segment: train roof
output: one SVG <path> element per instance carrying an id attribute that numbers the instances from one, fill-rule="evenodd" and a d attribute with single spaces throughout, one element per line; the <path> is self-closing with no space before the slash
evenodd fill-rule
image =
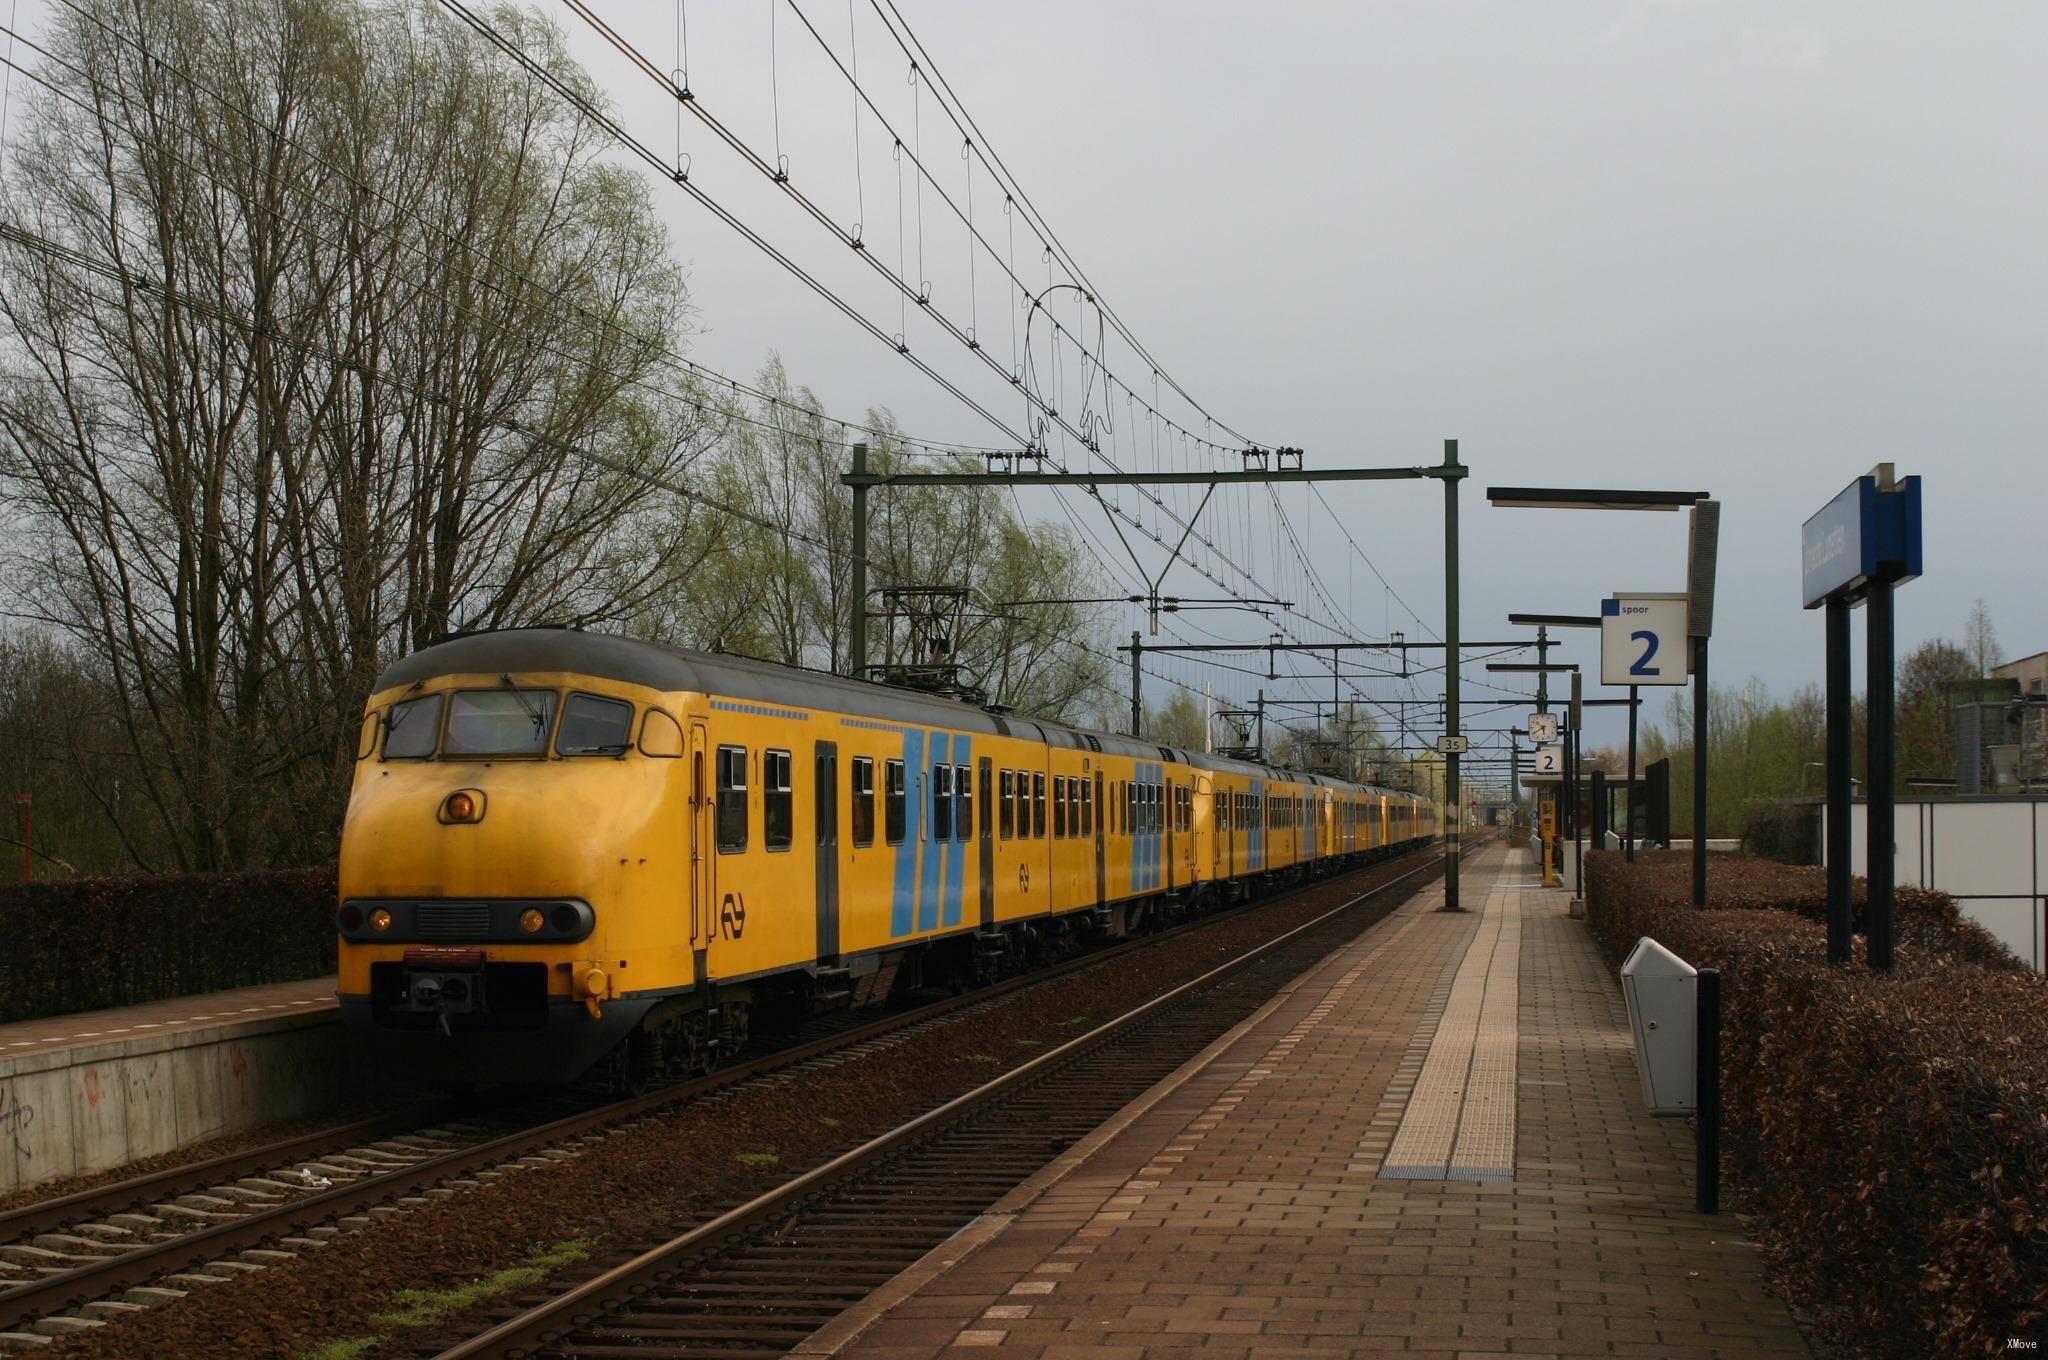
<path id="1" fill-rule="evenodd" d="M 650 641 L 560 627 L 527 627 L 461 634 L 398 659 L 374 682 L 373 693 L 451 675 L 575 672 L 668 692 L 683 691 L 844 713 L 865 718 L 1012 737 L 1037 732 L 1048 744 L 1190 765 L 1194 768 L 1400 797 L 1414 796 L 1309 772 L 1147 742 L 1125 735 L 1094 732 L 1042 719 L 993 712 L 934 694 L 731 654 L 699 652 Z"/>

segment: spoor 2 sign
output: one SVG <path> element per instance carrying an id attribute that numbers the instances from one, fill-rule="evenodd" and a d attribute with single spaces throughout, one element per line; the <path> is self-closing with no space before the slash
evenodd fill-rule
<path id="1" fill-rule="evenodd" d="M 1688 596 L 1682 592 L 1670 593 L 1621 593 L 1602 601 L 1602 684 L 1619 686 L 1683 685 L 1688 677 Z"/>

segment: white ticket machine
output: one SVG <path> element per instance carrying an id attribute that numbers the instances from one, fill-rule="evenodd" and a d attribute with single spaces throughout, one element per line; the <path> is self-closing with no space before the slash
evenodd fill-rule
<path id="1" fill-rule="evenodd" d="M 1697 1015 L 1697 970 L 1649 937 L 1641 938 L 1621 967 L 1621 981 L 1631 1026 L 1645 1101 L 1652 1115 L 1690 1115 L 1696 1107 Z"/>

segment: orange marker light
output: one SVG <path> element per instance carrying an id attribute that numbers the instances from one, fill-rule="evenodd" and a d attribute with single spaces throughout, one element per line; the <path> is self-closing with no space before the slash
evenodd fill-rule
<path id="1" fill-rule="evenodd" d="M 389 929 L 393 920 L 392 914 L 388 909 L 376 908 L 370 915 L 370 923 L 373 930 L 383 932 Z"/>
<path id="2" fill-rule="evenodd" d="M 476 803 L 472 795 L 465 791 L 458 791 L 448 796 L 444 806 L 447 819 L 451 821 L 462 822 L 470 821 L 476 814 Z"/>
<path id="3" fill-rule="evenodd" d="M 542 912 L 536 908 L 528 908 L 522 912 L 519 921 L 522 931 L 528 934 L 538 933 L 543 927 L 545 923 L 545 918 Z"/>

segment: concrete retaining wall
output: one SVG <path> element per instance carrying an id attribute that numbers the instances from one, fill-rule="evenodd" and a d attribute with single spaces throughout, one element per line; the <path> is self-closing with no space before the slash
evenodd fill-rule
<path id="1" fill-rule="evenodd" d="M 334 1009 L 288 1014 L 0 1059 L 0 1191 L 39 1184 L 57 1177 L 116 1167 L 223 1134 L 313 1113 L 373 1088 L 372 1076 L 358 1046 L 348 1041 Z"/>

